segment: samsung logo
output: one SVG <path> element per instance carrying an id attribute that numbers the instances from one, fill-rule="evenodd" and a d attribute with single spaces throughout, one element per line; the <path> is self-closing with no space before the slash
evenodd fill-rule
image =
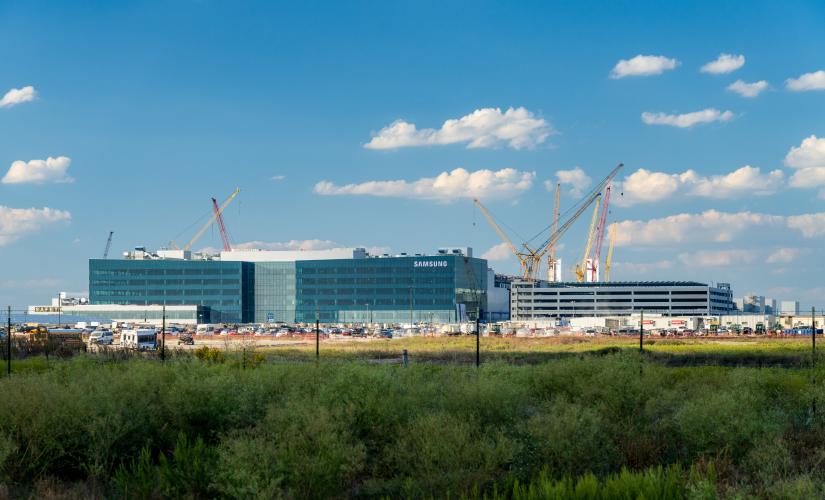
<path id="1" fill-rule="evenodd" d="M 414 268 L 430 268 L 447 267 L 449 263 L 445 260 L 440 261 L 414 261 Z"/>

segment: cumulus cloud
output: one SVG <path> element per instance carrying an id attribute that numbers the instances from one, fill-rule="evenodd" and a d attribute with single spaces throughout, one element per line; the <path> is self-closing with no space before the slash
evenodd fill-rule
<path id="1" fill-rule="evenodd" d="M 307 239 L 305 240 L 291 240 L 284 242 L 267 242 L 256 240 L 241 243 L 233 244 L 233 249 L 242 250 L 254 249 L 269 250 L 288 250 L 292 251 L 305 250 L 322 250 L 336 248 L 336 243 L 330 240 L 314 239 Z"/>
<path id="2" fill-rule="evenodd" d="M 72 218 L 69 212 L 46 207 L 42 208 L 12 208 L 0 205 L 0 246 L 7 245 L 15 241 L 28 234 L 37 232 L 47 225 L 63 221 L 68 221 Z"/>
<path id="3" fill-rule="evenodd" d="M 26 102 L 32 101 L 36 96 L 36 92 L 33 86 L 27 86 L 19 89 L 13 88 L 6 93 L 0 100 L 0 108 L 5 108 L 14 106 Z"/>
<path id="4" fill-rule="evenodd" d="M 508 244 L 502 242 L 492 247 L 482 254 L 480 258 L 492 261 L 502 261 L 507 260 L 514 256 Z"/>
<path id="5" fill-rule="evenodd" d="M 784 173 L 779 169 L 763 174 L 759 168 L 747 165 L 723 175 L 702 176 L 691 170 L 674 174 L 650 171 L 642 168 L 637 170 L 616 184 L 616 190 L 623 194 L 616 202 L 623 206 L 661 201 L 676 196 L 687 196 L 722 199 L 733 198 L 745 195 L 765 196 L 775 193 L 784 184 Z"/>
<path id="6" fill-rule="evenodd" d="M 802 236 L 806 238 L 812 238 L 821 236 L 825 236 L 825 212 L 819 212 L 821 213 L 804 214 L 787 217 L 787 224 L 790 228 L 801 232 Z"/>
<path id="7" fill-rule="evenodd" d="M 774 264 L 775 263 L 789 263 L 793 261 L 800 255 L 801 251 L 799 248 L 792 248 L 782 247 L 784 248 L 779 248 L 772 252 L 766 259 L 766 263 Z"/>
<path id="8" fill-rule="evenodd" d="M 743 97 L 752 98 L 756 97 L 769 87 L 767 81 L 763 80 L 751 83 L 747 83 L 740 79 L 734 82 L 727 87 L 727 90 L 734 92 Z"/>
<path id="9" fill-rule="evenodd" d="M 659 75 L 666 71 L 675 69 L 679 63 L 676 59 L 663 56 L 645 55 L 638 55 L 628 60 L 622 59 L 615 65 L 610 74 L 610 78 L 614 79 L 618 79 L 630 76 L 644 76 Z"/>
<path id="10" fill-rule="evenodd" d="M 639 274 L 647 274 L 654 271 L 668 270 L 672 268 L 674 264 L 672 260 L 665 259 L 657 261 L 639 263 L 629 262 L 615 262 L 611 265 L 616 269 L 618 275 L 620 273 L 624 276 L 631 276 Z"/>
<path id="11" fill-rule="evenodd" d="M 804 91 L 825 90 L 825 71 L 821 70 L 815 72 L 803 74 L 797 78 L 790 78 L 786 80 L 786 88 L 792 91 Z"/>
<path id="12" fill-rule="evenodd" d="M 701 72 L 715 74 L 725 74 L 730 73 L 739 69 L 745 64 L 745 57 L 742 55 L 736 55 L 721 53 L 716 60 L 707 63 L 701 67 Z"/>
<path id="13" fill-rule="evenodd" d="M 789 180 L 789 185 L 793 187 L 802 188 L 807 188 L 825 186 L 825 138 L 819 138 L 812 134 L 810 137 L 804 139 L 799 146 L 792 147 L 786 155 L 784 162 L 785 165 L 796 170 Z M 824 199 L 825 192 L 821 192 L 819 197 Z"/>
<path id="14" fill-rule="evenodd" d="M 460 198 L 506 198 L 515 196 L 531 187 L 536 173 L 507 168 L 496 171 L 484 169 L 470 172 L 462 168 L 457 168 L 449 172 L 443 172 L 436 177 L 419 179 L 414 181 L 401 180 L 371 181 L 355 184 L 337 185 L 330 181 L 321 181 L 314 186 L 314 193 L 321 195 L 366 195 L 384 197 L 394 197 L 448 201 Z"/>
<path id="15" fill-rule="evenodd" d="M 681 253 L 678 257 L 681 263 L 686 266 L 699 267 L 718 267 L 753 262 L 756 252 L 752 250 L 731 249 L 729 250 L 702 250 L 691 253 Z"/>
<path id="16" fill-rule="evenodd" d="M 415 124 L 402 120 L 398 120 L 380 130 L 364 147 L 368 149 L 395 149 L 406 147 L 441 145 L 466 143 L 468 148 L 491 148 L 504 144 L 514 149 L 530 149 L 544 142 L 548 136 L 554 132 L 551 126 L 545 119 L 536 117 L 524 107 L 511 108 L 503 112 L 498 108 L 483 108 L 457 119 L 450 119 L 444 122 L 440 129 L 426 128 L 419 130 Z"/>
<path id="17" fill-rule="evenodd" d="M 694 240 L 699 236 L 703 241 L 728 242 L 747 229 L 759 226 L 781 226 L 784 222 L 784 217 L 750 212 L 746 211 L 737 213 L 721 212 L 714 210 L 709 210 L 696 214 L 684 213 L 645 221 L 629 220 L 617 222 L 616 246 L 639 245 L 655 246 L 660 245 L 670 245 Z"/>
<path id="18" fill-rule="evenodd" d="M 271 177 L 271 180 L 276 181 L 281 181 L 285 179 L 285 176 L 283 175 L 276 175 Z"/>
<path id="19" fill-rule="evenodd" d="M 71 159 L 64 156 L 55 158 L 50 157 L 45 160 L 16 161 L 12 163 L 8 171 L 2 179 L 2 184 L 31 183 L 69 183 L 75 181 L 66 173 L 71 163 Z"/>
<path id="20" fill-rule="evenodd" d="M 560 170 L 556 172 L 556 177 L 558 184 L 570 186 L 569 195 L 575 198 L 581 197 L 587 188 L 592 184 L 592 179 L 578 166 L 570 170 Z M 548 179 L 545 183 L 545 188 L 552 192 L 555 188 L 556 182 Z"/>
<path id="21" fill-rule="evenodd" d="M 681 128 L 690 128 L 697 124 L 717 122 L 726 122 L 734 119 L 734 114 L 730 111 L 726 111 L 722 112 L 714 108 L 709 108 L 699 111 L 682 114 L 668 114 L 660 112 L 643 112 L 641 116 L 642 121 L 648 125 L 664 125 L 673 126 Z"/>

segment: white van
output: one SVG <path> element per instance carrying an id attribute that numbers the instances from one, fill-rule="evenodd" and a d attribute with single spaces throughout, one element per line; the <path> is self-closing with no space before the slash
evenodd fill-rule
<path id="1" fill-rule="evenodd" d="M 153 329 L 129 329 L 121 331 L 121 337 L 120 341 L 123 348 L 136 349 L 140 350 L 157 349 L 156 330 L 152 328 Z"/>
<path id="2" fill-rule="evenodd" d="M 107 345 L 111 345 L 114 340 L 114 336 L 111 330 L 100 329 L 92 332 L 89 338 L 89 344 Z"/>
<path id="3" fill-rule="evenodd" d="M 214 335 L 216 332 L 216 327 L 219 325 L 211 324 L 198 324 L 196 328 L 196 335 Z"/>

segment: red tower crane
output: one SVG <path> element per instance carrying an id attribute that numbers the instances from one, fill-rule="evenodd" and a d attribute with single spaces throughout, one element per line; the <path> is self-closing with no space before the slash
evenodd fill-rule
<path id="1" fill-rule="evenodd" d="M 216 220 L 217 220 L 221 237 L 223 242 L 223 247 L 224 251 L 232 251 L 231 245 L 224 223 L 221 212 L 222 212 L 218 204 L 216 199 L 212 196 L 213 208 Z"/>
<path id="2" fill-rule="evenodd" d="M 598 271 L 603 240 L 604 232 L 609 205 L 611 187 L 608 185 L 605 190 L 602 210 L 597 229 L 597 235 L 596 244 L 594 250 L 594 255 L 591 266 L 591 282 L 596 281 L 596 274 Z"/>

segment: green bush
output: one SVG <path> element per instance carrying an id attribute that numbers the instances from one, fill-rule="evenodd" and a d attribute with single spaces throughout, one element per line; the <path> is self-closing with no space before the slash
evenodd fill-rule
<path id="1" fill-rule="evenodd" d="M 120 362 L 83 355 L 0 379 L 0 490 L 6 488 L 11 496 L 38 496 L 61 486 L 74 491 L 93 485 L 86 496 L 204 498 L 513 496 L 517 498 L 551 497 L 638 498 L 729 496 L 785 497 L 822 496 L 825 480 L 825 414 L 811 411 L 814 398 L 825 406 L 825 389 L 813 384 L 811 370 L 692 367 L 673 368 L 641 363 L 636 353 L 613 353 L 598 357 L 561 359 L 533 366 L 485 365 L 480 369 L 446 364 L 383 365 L 347 362 L 258 362 L 239 369 L 237 352 L 225 356 L 223 364 L 207 349 L 196 358 L 173 358 L 164 363 L 138 358 Z M 815 378 L 825 380 L 824 369 Z"/>

